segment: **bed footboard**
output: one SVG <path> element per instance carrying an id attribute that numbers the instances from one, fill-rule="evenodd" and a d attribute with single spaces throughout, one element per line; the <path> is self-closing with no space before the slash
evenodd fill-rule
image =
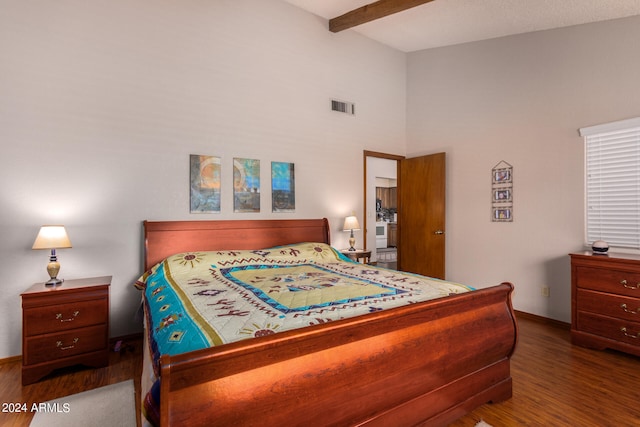
<path id="1" fill-rule="evenodd" d="M 467 293 L 291 331 L 161 359 L 161 425 L 220 426 L 261 425 L 381 425 L 445 425 L 485 402 L 508 399 L 511 395 L 510 357 L 516 346 L 517 328 L 510 297 L 513 287 L 509 282 L 496 286 Z"/>

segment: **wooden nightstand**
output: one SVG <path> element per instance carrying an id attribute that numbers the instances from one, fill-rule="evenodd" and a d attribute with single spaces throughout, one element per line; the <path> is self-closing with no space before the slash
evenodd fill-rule
<path id="1" fill-rule="evenodd" d="M 109 291 L 111 276 L 64 281 L 63 285 L 53 288 L 44 287 L 44 283 L 36 283 L 21 294 L 23 311 L 22 356 L 22 384 L 26 385 L 37 381 L 55 369 L 78 364 L 83 364 L 94 367 L 108 366 L 109 350 L 108 342 L 109 336 Z"/>
<path id="2" fill-rule="evenodd" d="M 352 251 L 346 249 L 341 251 L 341 253 L 349 258 L 354 261 L 358 261 L 362 258 L 364 263 L 369 263 L 371 255 L 371 251 L 369 250 L 359 249 Z"/>

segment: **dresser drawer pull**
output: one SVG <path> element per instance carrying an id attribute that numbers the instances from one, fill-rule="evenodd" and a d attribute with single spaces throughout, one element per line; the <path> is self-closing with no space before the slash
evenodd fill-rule
<path id="1" fill-rule="evenodd" d="M 81 312 L 77 311 L 74 311 L 72 316 L 71 318 L 63 319 L 63 314 L 61 313 L 57 313 L 56 316 L 56 320 L 58 320 L 61 322 L 69 322 L 75 320 L 75 319 L 79 314 Z"/>
<path id="2" fill-rule="evenodd" d="M 80 340 L 77 337 L 73 339 L 72 344 L 64 347 L 62 341 L 57 341 L 55 346 L 61 350 L 66 350 L 74 348 L 76 343 Z"/>
<path id="3" fill-rule="evenodd" d="M 621 331 L 625 336 L 636 339 L 640 338 L 640 333 L 632 334 L 627 332 L 627 328 L 625 327 L 621 327 Z"/>
<path id="4" fill-rule="evenodd" d="M 628 309 L 627 305 L 624 302 L 622 305 L 621 303 L 621 307 L 626 313 L 635 314 L 633 315 L 638 314 L 638 310 L 632 310 Z"/>
<path id="5" fill-rule="evenodd" d="M 640 289 L 640 283 L 637 283 L 635 286 L 629 285 L 626 279 L 624 279 L 619 283 L 621 284 L 626 288 L 634 290 Z"/>

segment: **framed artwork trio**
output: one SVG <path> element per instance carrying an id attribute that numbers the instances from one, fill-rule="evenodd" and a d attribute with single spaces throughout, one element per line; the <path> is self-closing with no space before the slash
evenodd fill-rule
<path id="1" fill-rule="evenodd" d="M 190 159 L 190 213 L 221 213 L 222 175 L 222 165 L 221 158 L 217 156 L 191 154 Z M 233 158 L 233 212 L 261 212 L 261 163 L 259 159 Z M 272 212 L 295 212 L 295 172 L 294 163 L 271 161 L 271 198 Z"/>

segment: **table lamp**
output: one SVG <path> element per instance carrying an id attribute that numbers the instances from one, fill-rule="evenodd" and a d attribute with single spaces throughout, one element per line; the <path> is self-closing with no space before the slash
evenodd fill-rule
<path id="1" fill-rule="evenodd" d="M 64 226 L 60 225 L 43 225 L 40 229 L 32 248 L 33 249 L 51 249 L 50 261 L 47 267 L 47 271 L 51 279 L 45 283 L 45 286 L 58 286 L 63 282 L 57 276 L 60 269 L 60 265 L 57 261 L 56 253 L 56 249 L 67 248 L 72 248 L 71 243 L 68 237 Z"/>
<path id="2" fill-rule="evenodd" d="M 343 231 L 350 231 L 351 232 L 350 236 L 349 241 L 350 246 L 349 251 L 355 251 L 355 239 L 353 231 L 356 230 L 361 230 L 357 219 L 355 215 L 345 217 L 344 227 L 343 225 Z"/>

